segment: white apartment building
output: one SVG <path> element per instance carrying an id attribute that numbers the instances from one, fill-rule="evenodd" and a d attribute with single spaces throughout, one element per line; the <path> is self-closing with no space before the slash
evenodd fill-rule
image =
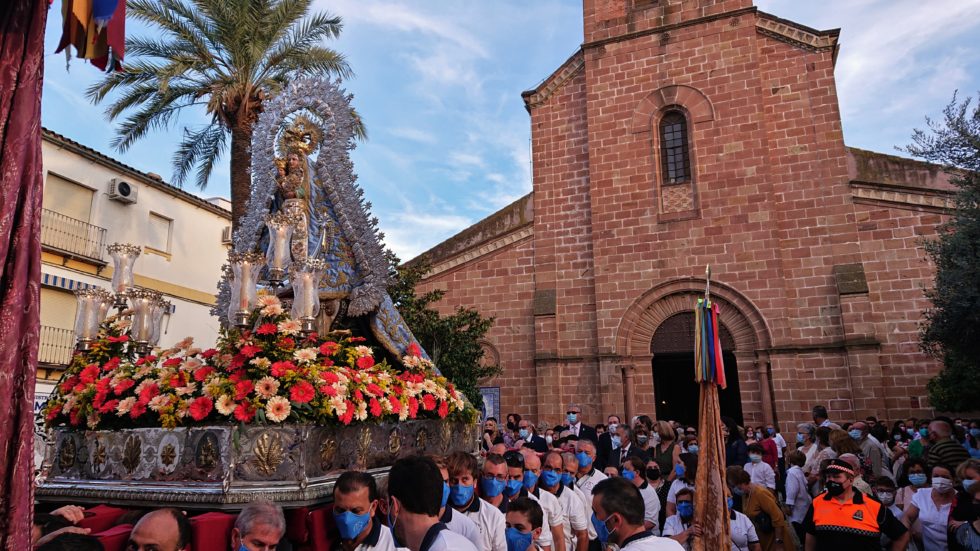
<path id="1" fill-rule="evenodd" d="M 206 200 L 167 184 L 158 175 L 142 172 L 45 128 L 42 143 L 44 184 L 41 243 L 42 247 L 41 325 L 36 406 L 44 401 L 70 359 L 74 344 L 75 289 L 88 286 L 110 287 L 112 263 L 105 246 L 116 242 L 137 244 L 143 250 L 134 268 L 136 285 L 160 291 L 175 306 L 164 320 L 160 345 L 167 346 L 189 335 L 202 347 L 211 346 L 218 335 L 219 321 L 209 313 L 230 242 L 230 203 L 222 198 Z"/>

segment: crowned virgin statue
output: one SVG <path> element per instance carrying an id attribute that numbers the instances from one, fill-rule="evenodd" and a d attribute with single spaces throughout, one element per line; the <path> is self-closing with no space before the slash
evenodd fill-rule
<path id="1" fill-rule="evenodd" d="M 322 135 L 320 129 L 305 117 L 300 117 L 290 126 L 284 130 L 279 142 L 279 148 L 286 156 L 275 160 L 278 169 L 277 188 L 271 208 L 272 213 L 280 212 L 291 217 L 295 223 L 290 246 L 292 260 L 300 262 L 317 256 L 323 238 L 321 221 L 315 206 L 321 202 L 319 198 L 321 191 L 319 182 L 314 181 L 310 154 L 316 150 L 319 145 Z"/>

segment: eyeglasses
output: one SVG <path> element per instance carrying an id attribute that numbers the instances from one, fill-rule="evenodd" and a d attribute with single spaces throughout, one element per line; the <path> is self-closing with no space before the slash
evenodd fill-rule
<path id="1" fill-rule="evenodd" d="M 562 472 L 562 468 L 558 468 L 543 466 L 541 470 L 546 471 L 555 472 L 560 474 Z"/>
<path id="2" fill-rule="evenodd" d="M 565 412 L 567 413 L 565 414 L 579 414 L 580 412 L 581 411 L 573 410 L 569 410 Z"/>
<path id="3" fill-rule="evenodd" d="M 506 482 L 508 479 L 506 475 L 491 475 L 485 474 L 482 478 L 487 480 L 491 480 L 496 479 L 497 481 Z"/>

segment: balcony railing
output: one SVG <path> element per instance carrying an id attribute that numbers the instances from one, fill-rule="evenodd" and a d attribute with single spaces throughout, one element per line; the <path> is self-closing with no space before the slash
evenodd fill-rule
<path id="1" fill-rule="evenodd" d="M 64 215 L 48 209 L 42 209 L 41 230 L 41 242 L 43 247 L 95 261 L 104 264 L 104 253 L 106 237 L 106 229 Z"/>
<path id="2" fill-rule="evenodd" d="M 38 362 L 44 364 L 66 366 L 70 363 L 75 345 L 75 338 L 73 330 L 41 325 L 40 330 L 40 339 L 38 355 Z"/>

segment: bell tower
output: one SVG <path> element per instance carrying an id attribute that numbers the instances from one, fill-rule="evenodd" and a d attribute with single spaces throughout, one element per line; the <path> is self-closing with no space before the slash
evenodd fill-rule
<path id="1" fill-rule="evenodd" d="M 752 0 L 584 0 L 584 43 L 587 44 L 632 33 L 670 26 L 746 8 L 752 7 Z"/>

